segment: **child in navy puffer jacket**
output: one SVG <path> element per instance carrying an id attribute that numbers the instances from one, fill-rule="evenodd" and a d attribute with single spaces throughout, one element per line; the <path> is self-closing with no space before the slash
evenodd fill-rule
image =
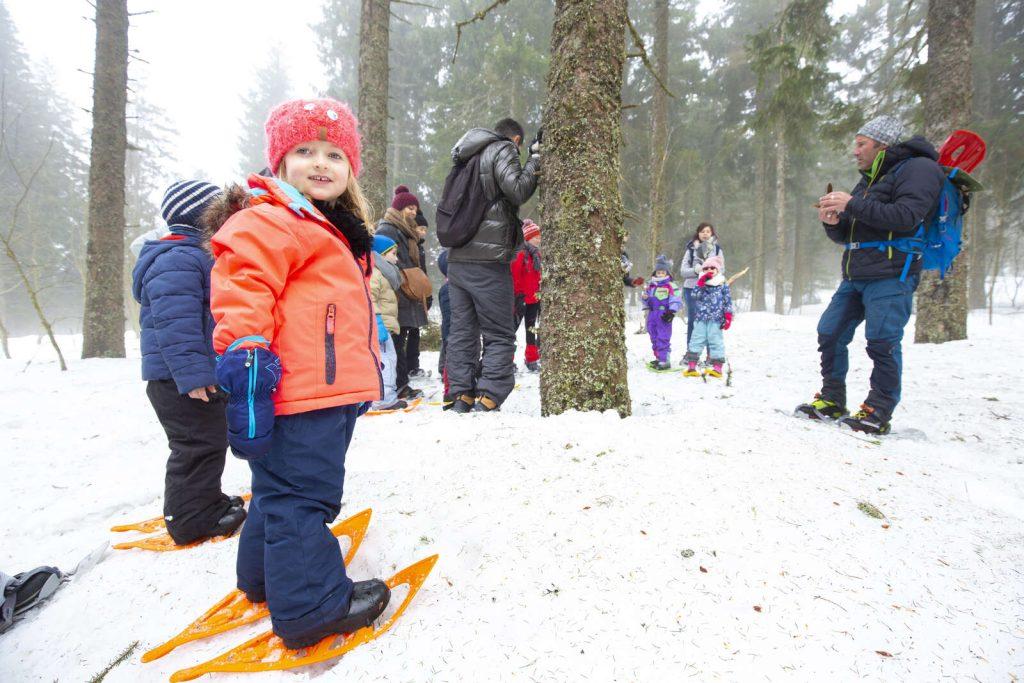
<path id="1" fill-rule="evenodd" d="M 685 358 L 688 366 L 684 372 L 684 376 L 701 376 L 696 367 L 704 347 L 708 346 L 708 357 L 711 367 L 705 370 L 704 375 L 720 378 L 725 360 L 724 338 L 723 331 L 730 328 L 733 317 L 733 306 L 729 286 L 722 274 L 723 261 L 720 255 L 713 255 L 704 260 L 701 273 L 694 291 L 693 331 Z"/>
<path id="2" fill-rule="evenodd" d="M 228 498 L 220 488 L 227 447 L 226 394 L 217 390 L 212 335 L 215 323 L 210 312 L 210 273 L 214 260 L 203 247 L 204 239 L 201 217 L 204 210 L 222 192 L 218 187 L 201 181 L 181 181 L 167 189 L 161 209 L 171 232 L 161 239 L 145 242 L 133 272 L 133 296 L 141 304 L 140 317 L 143 379 L 147 381 L 147 395 L 165 431 L 171 451 L 166 467 L 164 513 L 168 533 L 177 544 L 187 544 L 209 536 L 230 534 L 240 526 L 246 515 L 240 498 Z"/>

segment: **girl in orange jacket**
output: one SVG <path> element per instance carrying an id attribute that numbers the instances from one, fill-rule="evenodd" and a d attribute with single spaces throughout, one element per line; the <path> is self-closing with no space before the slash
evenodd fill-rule
<path id="1" fill-rule="evenodd" d="M 222 205 L 211 210 L 213 234 L 210 245 L 216 260 L 212 273 L 211 307 L 215 319 L 214 350 L 218 353 L 217 380 L 230 395 L 228 413 L 229 441 L 235 454 L 250 461 L 253 496 L 248 520 L 241 533 L 237 566 L 238 586 L 254 602 L 267 601 L 275 633 L 291 648 L 307 647 L 332 634 L 349 632 L 370 624 L 385 608 L 391 594 L 379 579 L 354 583 L 347 577 L 338 542 L 326 526 L 338 516 L 343 490 L 345 457 L 358 414 L 381 395 L 380 358 L 374 313 L 367 284 L 371 272 L 371 216 L 356 179 L 361 168 L 358 123 L 346 105 L 330 99 L 288 101 L 272 110 L 266 124 L 268 162 L 276 177 L 250 176 L 248 196 L 229 190 Z"/>

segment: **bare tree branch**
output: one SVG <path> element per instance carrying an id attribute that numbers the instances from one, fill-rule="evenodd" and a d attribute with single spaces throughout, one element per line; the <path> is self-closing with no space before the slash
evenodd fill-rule
<path id="1" fill-rule="evenodd" d="M 441 8 L 437 6 L 428 3 L 416 2 L 408 0 L 391 0 L 391 4 L 403 4 L 412 6 L 423 7 L 432 9 L 436 10 L 440 10 Z"/>
<path id="2" fill-rule="evenodd" d="M 461 21 L 456 23 L 456 42 L 451 63 L 454 63 L 457 56 L 461 40 L 462 30 L 463 28 L 476 22 L 484 20 L 491 11 L 502 5 L 507 4 L 509 0 L 495 0 L 490 6 L 474 14 L 470 19 Z"/>
<path id="3" fill-rule="evenodd" d="M 658 75 L 650 61 L 645 45 L 634 24 L 631 19 L 627 14 L 627 23 L 634 42 L 634 46 L 638 49 L 640 58 L 647 69 L 664 92 L 671 97 L 677 98 L 668 88 Z"/>

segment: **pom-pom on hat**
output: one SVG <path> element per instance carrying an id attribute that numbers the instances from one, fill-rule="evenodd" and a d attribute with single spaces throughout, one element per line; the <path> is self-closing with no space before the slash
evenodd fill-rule
<path id="1" fill-rule="evenodd" d="M 161 206 L 161 214 L 168 226 L 181 225 L 197 227 L 203 212 L 212 201 L 222 193 L 221 188 L 208 182 L 196 180 L 177 181 L 166 189 Z"/>
<path id="2" fill-rule="evenodd" d="M 541 236 L 541 231 L 540 227 L 530 219 L 524 219 L 522 226 L 523 238 L 528 241 L 533 238 Z"/>
<path id="3" fill-rule="evenodd" d="M 654 267 L 654 271 L 656 272 L 660 270 L 670 273 L 672 268 L 672 260 L 666 255 L 662 254 L 657 256 Z"/>
<path id="4" fill-rule="evenodd" d="M 414 206 L 419 207 L 419 202 L 416 196 L 410 192 L 408 187 L 404 185 L 398 185 L 394 191 L 394 195 L 391 206 L 395 210 L 400 211 L 409 206 Z"/>
<path id="5" fill-rule="evenodd" d="M 346 156 L 354 176 L 358 177 L 361 170 L 361 144 L 358 129 L 358 121 L 346 104 L 330 98 L 294 100 L 282 103 L 271 110 L 265 125 L 267 147 L 266 154 L 270 169 L 276 172 L 284 156 L 293 148 L 301 143 L 320 140 L 329 142 L 342 150 Z"/>
<path id="6" fill-rule="evenodd" d="M 723 258 L 719 255 L 712 255 L 703 261 L 702 266 L 702 270 L 713 266 L 721 273 L 724 266 Z"/>
<path id="7" fill-rule="evenodd" d="M 379 254 L 384 255 L 393 249 L 397 248 L 397 243 L 392 239 L 383 235 L 375 235 L 373 238 L 373 251 Z"/>

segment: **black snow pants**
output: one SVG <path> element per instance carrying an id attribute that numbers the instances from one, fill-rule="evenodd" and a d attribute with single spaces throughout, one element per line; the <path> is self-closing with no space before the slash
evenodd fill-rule
<path id="1" fill-rule="evenodd" d="M 166 434 L 171 452 L 166 465 L 164 512 L 168 533 L 177 544 L 186 544 L 205 536 L 229 509 L 229 498 L 221 491 L 221 478 L 225 465 L 227 442 L 226 403 L 227 394 L 222 391 L 212 395 L 209 403 L 180 394 L 173 380 L 154 380 L 147 383 L 147 395 Z"/>
<path id="2" fill-rule="evenodd" d="M 450 262 L 448 272 L 451 315 L 451 327 L 447 345 L 446 358 L 450 395 L 469 394 L 488 397 L 499 405 L 505 400 L 514 387 L 515 322 L 513 285 L 508 263 L 482 263 Z"/>

